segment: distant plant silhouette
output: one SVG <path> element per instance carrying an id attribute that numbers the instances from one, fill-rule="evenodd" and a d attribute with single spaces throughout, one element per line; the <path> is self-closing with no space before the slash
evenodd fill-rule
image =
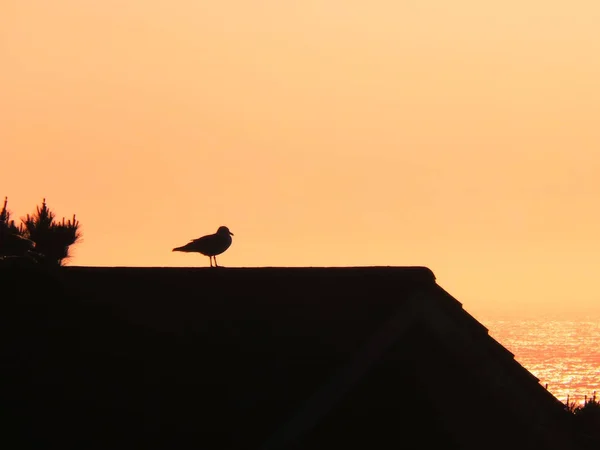
<path id="1" fill-rule="evenodd" d="M 55 215 L 47 206 L 45 199 L 43 199 L 42 205 L 37 207 L 36 213 L 30 216 L 29 214 L 22 220 L 23 224 L 22 235 L 35 243 L 36 252 L 43 254 L 48 260 L 62 265 L 63 261 L 69 257 L 69 250 L 70 246 L 78 242 L 81 238 L 81 234 L 79 230 L 79 224 L 74 214 L 72 220 L 65 221 L 64 217 L 61 222 L 55 222 Z"/>
<path id="2" fill-rule="evenodd" d="M 30 240 L 23 237 L 21 228 L 16 227 L 14 220 L 11 220 L 11 214 L 7 207 L 7 198 L 5 198 L 2 210 L 0 212 L 0 256 L 26 256 L 28 252 L 34 248 L 35 244 Z"/>
<path id="3" fill-rule="evenodd" d="M 595 391 L 589 399 L 586 397 L 583 405 L 574 408 L 573 412 L 584 431 L 588 434 L 600 440 L 600 401 L 597 400 Z"/>
<path id="4" fill-rule="evenodd" d="M 10 220 L 11 214 L 7 207 L 7 196 L 5 198 L 2 210 L 0 212 L 0 231 L 9 233 L 14 234 L 19 234 L 19 229 L 15 225 L 14 220 Z"/>
<path id="5" fill-rule="evenodd" d="M 7 199 L 5 198 L 4 206 L 0 214 L 0 256 L 32 256 L 39 262 L 43 261 L 52 264 L 62 265 L 70 256 L 69 251 L 70 247 L 81 240 L 80 225 L 74 214 L 72 220 L 67 220 L 63 218 L 61 222 L 56 221 L 54 212 L 48 207 L 44 198 L 41 206 L 38 206 L 34 214 L 21 218 L 21 223 L 18 229 L 10 217 L 10 213 L 7 208 Z"/>
<path id="6" fill-rule="evenodd" d="M 575 413 L 575 412 L 580 406 L 575 401 L 571 401 L 569 396 L 567 396 L 567 397 L 564 408 L 567 411 L 571 413 Z"/>

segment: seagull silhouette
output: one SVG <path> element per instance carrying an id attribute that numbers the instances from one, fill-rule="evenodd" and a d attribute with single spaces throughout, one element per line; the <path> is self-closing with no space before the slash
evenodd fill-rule
<path id="1" fill-rule="evenodd" d="M 216 256 L 226 251 L 231 246 L 233 233 L 225 226 L 220 226 L 215 234 L 207 235 L 191 241 L 187 244 L 183 246 L 174 248 L 172 251 L 187 252 L 197 252 L 209 257 L 210 261 L 210 267 L 213 267 L 212 262 L 214 258 L 215 267 L 219 267 L 217 263 Z"/>

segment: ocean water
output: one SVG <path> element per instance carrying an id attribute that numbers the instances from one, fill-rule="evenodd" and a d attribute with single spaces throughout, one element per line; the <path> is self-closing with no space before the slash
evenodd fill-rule
<path id="1" fill-rule="evenodd" d="M 489 330 L 489 334 L 513 354 L 516 360 L 540 380 L 541 385 L 547 385 L 547 389 L 562 402 L 571 401 L 583 404 L 585 396 L 590 397 L 595 391 L 600 398 L 600 321 L 536 320 L 495 320 L 477 319 Z"/>

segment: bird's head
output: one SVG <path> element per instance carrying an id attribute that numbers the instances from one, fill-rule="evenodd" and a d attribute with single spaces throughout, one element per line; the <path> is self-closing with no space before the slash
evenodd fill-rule
<path id="1" fill-rule="evenodd" d="M 217 231 L 217 234 L 222 235 L 229 235 L 233 236 L 233 233 L 225 226 L 220 226 Z"/>

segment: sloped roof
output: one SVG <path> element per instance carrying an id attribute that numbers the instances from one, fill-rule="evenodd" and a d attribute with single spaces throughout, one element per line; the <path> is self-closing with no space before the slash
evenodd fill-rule
<path id="1" fill-rule="evenodd" d="M 153 448 L 335 448 L 352 444 L 372 448 L 397 448 L 417 439 L 421 446 L 432 445 L 461 449 L 498 448 L 574 449 L 569 417 L 559 402 L 449 294 L 436 283 L 434 274 L 425 267 L 192 269 L 177 268 L 97 268 L 69 267 L 59 273 L 66 294 L 86 310 L 76 317 L 82 346 L 69 350 L 79 362 L 63 356 L 62 365 L 42 367 L 54 373 L 55 389 L 82 411 L 77 420 L 88 419 L 82 429 L 95 430 L 101 422 L 105 436 L 121 436 L 120 442 L 145 443 Z"/>

